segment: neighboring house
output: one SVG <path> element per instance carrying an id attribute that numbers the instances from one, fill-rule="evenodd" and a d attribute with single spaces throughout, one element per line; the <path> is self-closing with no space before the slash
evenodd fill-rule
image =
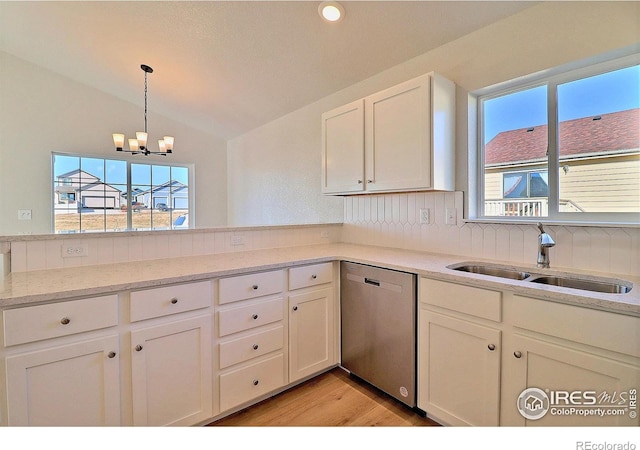
<path id="1" fill-rule="evenodd" d="M 640 210 L 640 199 L 637 194 L 640 189 L 640 108 L 565 121 L 559 124 L 559 163 L 560 211 L 609 212 L 634 212 Z M 485 215 L 502 216 L 547 216 L 548 205 L 547 142 L 548 125 L 543 125 L 498 133 L 485 147 Z"/>
<path id="2" fill-rule="evenodd" d="M 78 169 L 59 175 L 54 190 L 55 197 L 54 206 L 59 209 L 68 209 L 71 204 L 76 208 L 111 209 L 120 208 L 122 201 L 122 192 L 118 189 L 108 184 L 103 182 L 97 177 L 83 170 Z"/>
<path id="3" fill-rule="evenodd" d="M 136 201 L 141 202 L 150 207 L 156 208 L 158 204 L 164 204 L 173 209 L 188 209 L 188 186 L 178 181 L 169 181 L 145 191 L 142 191 L 136 195 L 135 194 Z"/>

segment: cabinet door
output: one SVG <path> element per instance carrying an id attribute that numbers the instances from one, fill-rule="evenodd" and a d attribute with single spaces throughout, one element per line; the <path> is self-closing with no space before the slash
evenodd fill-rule
<path id="1" fill-rule="evenodd" d="M 431 127 L 430 76 L 425 75 L 377 93 L 366 98 L 365 105 L 366 148 L 365 152 L 366 170 L 366 191 L 396 191 L 432 188 L 431 174 L 432 170 L 431 157 L 430 131 Z"/>
<path id="2" fill-rule="evenodd" d="M 322 193 L 338 193 L 359 192 L 364 190 L 364 110 L 362 99 L 322 114 Z"/>
<path id="3" fill-rule="evenodd" d="M 501 332 L 495 329 L 421 309 L 419 323 L 418 358 L 418 406 L 430 415 L 448 424 L 454 425 L 497 426 L 499 419 L 500 364 Z"/>
<path id="4" fill-rule="evenodd" d="M 140 329 L 131 333 L 132 355 L 132 363 L 133 419 L 134 425 L 147 426 L 176 425 L 190 425 L 195 424 L 212 416 L 212 345 L 211 340 L 212 318 L 207 315 L 162 325 Z"/>
<path id="5" fill-rule="evenodd" d="M 630 404 L 629 391 L 640 387 L 640 367 L 627 364 L 560 345 L 514 334 L 506 339 L 503 366 L 501 425 L 522 426 L 639 426 L 640 422 L 637 416 L 638 406 Z M 540 409 L 540 418 L 534 420 L 526 419 L 519 413 L 518 406 L 519 402 L 528 400 L 521 395 L 526 388 L 536 388 L 550 395 L 547 413 Z M 594 400 L 582 397 L 584 392 L 595 392 L 597 397 L 596 404 L 591 404 Z M 583 415 L 580 411 L 601 410 L 603 415 Z M 569 399 L 564 398 L 565 393 L 573 393 L 573 397 Z M 612 409 L 622 414 L 611 414 Z"/>
<path id="6" fill-rule="evenodd" d="M 336 363 L 334 347 L 335 341 L 334 310 L 334 295 L 332 287 L 307 293 L 289 296 L 289 334 L 290 360 L 289 381 L 292 382 L 331 366 Z"/>
<path id="7" fill-rule="evenodd" d="M 117 426 L 121 424 L 120 411 L 119 350 L 118 337 L 113 336 L 55 347 L 6 358 L 8 405 L 8 426 Z"/>

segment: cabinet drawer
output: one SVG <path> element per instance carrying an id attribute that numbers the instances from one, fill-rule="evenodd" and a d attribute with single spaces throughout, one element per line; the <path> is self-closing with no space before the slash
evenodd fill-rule
<path id="1" fill-rule="evenodd" d="M 229 372 L 220 376 L 220 410 L 224 411 L 267 393 L 284 385 L 284 358 L 283 354 L 279 354 L 271 358 L 246 367 Z"/>
<path id="2" fill-rule="evenodd" d="M 307 266 L 297 267 L 289 269 L 289 290 L 293 290 L 317 285 L 326 283 L 330 283 L 333 279 L 332 263 L 328 262 L 329 263 L 316 264 Z"/>
<path id="3" fill-rule="evenodd" d="M 557 303 L 514 295 L 513 302 L 508 302 L 505 306 L 505 315 L 517 327 L 560 338 L 633 356 L 640 357 L 640 318 L 581 307 Z"/>
<path id="4" fill-rule="evenodd" d="M 220 344 L 219 349 L 219 354 L 220 368 L 222 369 L 241 362 L 247 361 L 251 359 L 277 350 L 282 349 L 284 340 L 284 326 L 277 326 L 279 327 Z"/>
<path id="5" fill-rule="evenodd" d="M 424 278 L 420 278 L 420 302 L 425 304 L 432 305 L 490 320 L 500 322 L 501 320 L 501 312 L 502 294 L 501 292 Z"/>
<path id="6" fill-rule="evenodd" d="M 219 336 L 223 336 L 237 332 L 257 327 L 282 320 L 284 315 L 283 310 L 283 298 L 263 302 L 218 312 L 218 324 Z"/>
<path id="7" fill-rule="evenodd" d="M 249 299 L 282 292 L 284 273 L 281 269 L 276 271 L 263 272 L 221 279 L 219 283 L 219 303 L 223 304 L 240 300 Z"/>
<path id="8" fill-rule="evenodd" d="M 4 335 L 5 345 L 8 346 L 74 334 L 114 326 L 118 324 L 118 298 L 116 294 L 106 296 L 13 309 L 3 311 Z"/>
<path id="9" fill-rule="evenodd" d="M 212 286 L 210 281 L 203 282 L 184 284 L 131 292 L 130 313 L 132 322 L 203 308 L 210 307 L 212 299 Z"/>

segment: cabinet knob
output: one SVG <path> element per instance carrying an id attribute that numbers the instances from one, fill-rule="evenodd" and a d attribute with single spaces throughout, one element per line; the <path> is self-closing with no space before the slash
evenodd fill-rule
<path id="1" fill-rule="evenodd" d="M 135 350 L 138 352 L 142 350 L 144 348 L 140 345 L 136 345 Z"/>
<path id="2" fill-rule="evenodd" d="M 175 297 L 171 299 L 170 302 L 172 304 L 177 304 L 178 302 L 178 298 Z"/>
<path id="3" fill-rule="evenodd" d="M 488 348 L 490 351 L 494 351 L 496 347 L 494 344 L 490 344 L 489 343 Z"/>
<path id="4" fill-rule="evenodd" d="M 310 277 L 315 280 L 316 278 L 317 280 L 317 275 L 315 274 L 314 274 Z"/>
<path id="5" fill-rule="evenodd" d="M 369 184 L 374 183 L 374 180 L 368 179 L 367 182 Z"/>
<path id="6" fill-rule="evenodd" d="M 253 320 L 257 320 L 258 319 L 258 315 L 257 314 L 253 314 L 252 317 Z"/>
<path id="7" fill-rule="evenodd" d="M 522 357 L 522 352 L 518 351 L 515 351 L 514 353 L 514 357 L 519 359 L 520 358 Z"/>
<path id="8" fill-rule="evenodd" d="M 253 385 L 256 386 L 259 384 L 259 380 L 255 379 L 254 381 L 253 379 Z"/>
<path id="9" fill-rule="evenodd" d="M 70 323 L 70 319 L 67 317 L 63 317 L 60 321 L 60 322 L 62 325 L 66 325 Z"/>
<path id="10" fill-rule="evenodd" d="M 116 353 L 112 351 L 107 354 L 108 358 L 112 359 L 113 358 L 116 356 Z"/>
<path id="11" fill-rule="evenodd" d="M 258 344 L 254 344 L 252 348 L 255 350 L 256 350 L 260 347 L 259 346 Z"/>
<path id="12" fill-rule="evenodd" d="M 257 285 L 253 285 L 252 288 L 254 290 L 258 290 L 259 286 Z"/>
<path id="13" fill-rule="evenodd" d="M 363 182 L 363 180 L 357 180 L 358 185 L 359 184 L 362 184 Z"/>
<path id="14" fill-rule="evenodd" d="M 293 311 L 297 311 L 298 310 L 298 306 L 293 306 Z"/>

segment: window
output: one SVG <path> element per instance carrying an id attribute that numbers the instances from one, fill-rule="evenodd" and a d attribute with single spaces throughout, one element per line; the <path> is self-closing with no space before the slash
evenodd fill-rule
<path id="1" fill-rule="evenodd" d="M 499 218 L 526 220 L 547 220 L 601 222 L 640 222 L 640 55 L 636 55 L 565 71 L 556 70 L 552 75 L 528 79 L 523 83 L 511 82 L 497 89 L 486 90 L 478 95 L 479 129 L 479 157 L 477 218 Z"/>
<path id="2" fill-rule="evenodd" d="M 132 230 L 150 230 L 184 228 L 184 222 L 189 213 L 190 198 L 189 194 L 190 172 L 188 167 L 155 164 L 141 164 L 120 160 L 68 155 L 53 153 L 53 228 L 55 233 L 98 232 Z"/>

